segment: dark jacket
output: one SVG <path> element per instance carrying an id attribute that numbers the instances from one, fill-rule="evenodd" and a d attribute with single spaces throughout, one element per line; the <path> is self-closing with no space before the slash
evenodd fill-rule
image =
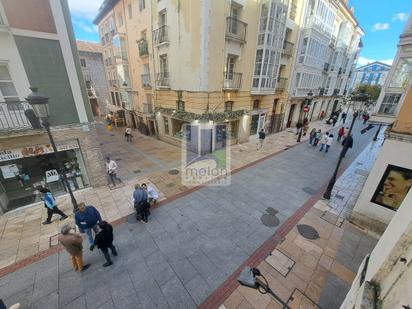
<path id="1" fill-rule="evenodd" d="M 259 139 L 265 139 L 266 135 L 265 132 L 261 131 L 257 134 L 259 134 Z"/>
<path id="2" fill-rule="evenodd" d="M 143 202 L 147 202 L 148 197 L 146 191 L 140 188 L 138 189 L 136 189 L 133 194 L 134 204 L 135 208 L 136 207 L 140 204 L 143 204 Z"/>
<path id="3" fill-rule="evenodd" d="M 346 137 L 343 141 L 342 144 L 344 147 L 347 142 L 346 148 L 347 147 L 348 148 L 352 148 L 353 146 L 353 140 L 352 136 L 348 136 L 350 137 Z"/>
<path id="4" fill-rule="evenodd" d="M 79 228 L 80 232 L 82 232 L 83 233 L 85 229 L 91 228 L 96 225 L 99 221 L 103 221 L 100 214 L 95 207 L 91 206 L 86 206 L 86 208 L 85 212 L 83 212 L 77 211 L 75 215 L 75 220 L 76 224 Z"/>
<path id="5" fill-rule="evenodd" d="M 95 237 L 95 245 L 100 249 L 106 249 L 112 244 L 113 240 L 113 229 L 111 225 L 109 224 L 107 224 L 105 228 L 100 231 Z"/>

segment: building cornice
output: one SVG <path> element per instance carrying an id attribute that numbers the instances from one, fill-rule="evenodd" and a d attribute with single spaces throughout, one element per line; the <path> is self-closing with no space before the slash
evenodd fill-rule
<path id="1" fill-rule="evenodd" d="M 98 25 L 102 19 L 106 16 L 108 12 L 112 10 L 115 5 L 120 1 L 118 0 L 105 0 L 99 9 L 99 11 L 93 22 L 96 25 Z"/>
<path id="2" fill-rule="evenodd" d="M 385 138 L 387 139 L 399 141 L 404 142 L 412 143 L 412 134 L 398 133 L 390 130 L 386 130 L 385 134 Z"/>

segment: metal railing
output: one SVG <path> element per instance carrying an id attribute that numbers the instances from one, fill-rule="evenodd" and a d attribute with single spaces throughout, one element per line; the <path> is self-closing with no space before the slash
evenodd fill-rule
<path id="1" fill-rule="evenodd" d="M 153 40 L 155 45 L 158 45 L 162 43 L 168 42 L 168 26 L 165 25 L 153 31 Z"/>
<path id="2" fill-rule="evenodd" d="M 242 73 L 228 72 L 224 72 L 224 80 L 223 89 L 229 89 L 233 90 L 236 89 L 240 89 L 242 80 Z"/>
<path id="3" fill-rule="evenodd" d="M 150 88 L 152 87 L 151 82 L 150 74 L 142 74 L 141 77 L 142 83 L 142 87 L 145 88 Z"/>
<path id="4" fill-rule="evenodd" d="M 150 103 L 143 103 L 143 113 L 147 113 L 149 114 L 153 113 L 153 105 Z"/>
<path id="5" fill-rule="evenodd" d="M 33 128 L 31 121 L 36 122 L 39 127 L 39 122 L 35 115 L 28 102 L 20 102 L 0 102 L 0 131 L 6 130 L 7 131 L 12 130 L 16 130 L 29 129 Z M 28 117 L 32 120 L 30 121 Z"/>
<path id="6" fill-rule="evenodd" d="M 284 91 L 286 89 L 287 85 L 287 83 L 288 79 L 286 78 L 281 77 L 279 78 L 278 78 L 276 86 L 276 90 L 279 91 Z"/>
<path id="7" fill-rule="evenodd" d="M 139 51 L 139 55 L 140 57 L 145 56 L 149 54 L 148 48 L 148 44 L 147 40 L 143 39 L 142 39 L 137 42 Z"/>
<path id="8" fill-rule="evenodd" d="M 319 96 L 323 96 L 325 93 L 325 88 L 320 88 L 319 91 Z"/>
<path id="9" fill-rule="evenodd" d="M 324 63 L 323 71 L 324 69 L 324 71 L 328 71 L 329 69 L 329 65 L 330 67 L 329 63 Z"/>
<path id="10" fill-rule="evenodd" d="M 169 87 L 169 72 L 163 72 L 161 73 L 157 73 L 156 76 L 156 85 L 159 87 Z"/>
<path id="11" fill-rule="evenodd" d="M 288 41 L 284 41 L 283 45 L 283 49 L 282 53 L 285 55 L 290 56 L 288 57 L 292 56 L 293 48 L 294 44 L 293 43 Z"/>
<path id="12" fill-rule="evenodd" d="M 119 83 L 118 80 L 109 80 L 109 85 L 112 87 L 118 87 Z"/>
<path id="13" fill-rule="evenodd" d="M 247 23 L 246 23 L 235 18 L 228 16 L 226 22 L 226 38 L 237 41 L 243 43 L 247 42 L 246 41 L 246 35 Z"/>

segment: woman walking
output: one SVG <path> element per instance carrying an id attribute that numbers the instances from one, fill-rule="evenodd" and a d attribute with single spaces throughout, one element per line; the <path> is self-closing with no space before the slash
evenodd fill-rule
<path id="1" fill-rule="evenodd" d="M 309 144 L 312 145 L 316 136 L 316 130 L 317 129 L 313 128 L 310 133 L 309 138 Z"/>
<path id="2" fill-rule="evenodd" d="M 113 255 L 113 256 L 117 256 L 117 251 L 114 245 L 113 244 L 113 229 L 111 225 L 107 222 L 106 221 L 102 221 L 98 223 L 100 230 L 97 234 L 94 241 L 97 248 L 101 250 L 107 262 L 102 265 L 103 267 L 107 267 L 113 264 L 113 263 L 110 257 L 109 250 L 110 248 L 110 250 Z"/>
<path id="3" fill-rule="evenodd" d="M 320 129 L 316 132 L 315 137 L 313 142 L 313 146 L 316 147 L 318 144 L 321 138 L 321 129 Z"/>

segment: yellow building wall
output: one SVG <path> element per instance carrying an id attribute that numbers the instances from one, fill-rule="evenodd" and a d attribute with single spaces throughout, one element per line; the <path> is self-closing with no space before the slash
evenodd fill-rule
<path id="1" fill-rule="evenodd" d="M 404 99 L 404 102 L 399 112 L 397 119 L 394 124 L 392 130 L 394 132 L 408 134 L 412 134 L 412 86 L 410 86 Z"/>

